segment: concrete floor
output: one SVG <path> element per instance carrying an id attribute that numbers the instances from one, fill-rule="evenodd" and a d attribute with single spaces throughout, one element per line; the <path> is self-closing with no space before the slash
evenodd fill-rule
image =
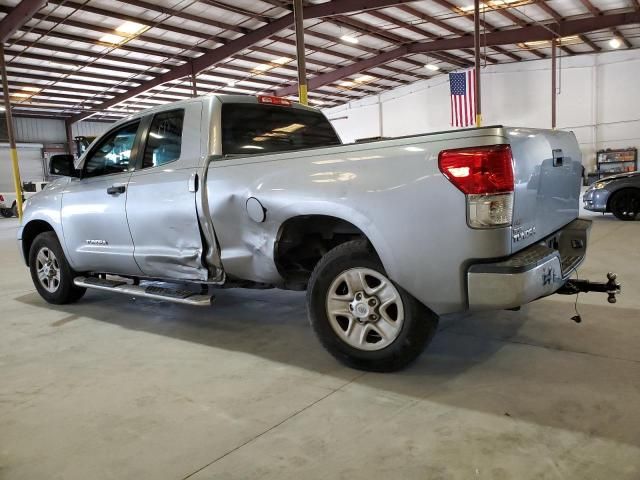
<path id="1" fill-rule="evenodd" d="M 220 290 L 215 307 L 200 309 L 91 291 L 78 305 L 49 307 L 36 294 L 14 246 L 16 220 L 0 220 L 0 479 L 59 479 L 373 479 L 640 479 L 640 222 L 626 223 L 595 215 L 589 257 L 579 275 L 600 280 L 607 270 L 618 271 L 625 293 L 613 307 L 599 294 L 581 295 L 579 307 L 584 320 L 580 326 L 572 322 L 573 298 L 556 296 L 533 303 L 520 311 L 446 317 L 432 345 L 411 368 L 396 374 L 366 374 L 341 367 L 320 347 L 307 324 L 303 294 L 278 291 Z"/>

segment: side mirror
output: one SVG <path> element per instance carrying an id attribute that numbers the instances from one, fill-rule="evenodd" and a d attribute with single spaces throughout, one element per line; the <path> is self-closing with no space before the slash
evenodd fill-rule
<path id="1" fill-rule="evenodd" d="M 80 173 L 75 169 L 74 162 L 75 160 L 73 155 L 65 154 L 60 154 L 56 155 L 51 155 L 49 162 L 49 174 L 55 176 L 78 177 Z"/>

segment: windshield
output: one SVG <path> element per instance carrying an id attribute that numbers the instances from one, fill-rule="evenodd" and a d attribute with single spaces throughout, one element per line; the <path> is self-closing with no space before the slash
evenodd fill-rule
<path id="1" fill-rule="evenodd" d="M 319 112 L 290 107 L 254 104 L 223 104 L 222 109 L 222 151 L 223 155 L 244 154 L 260 154 L 334 145 L 341 145 L 340 140 L 328 120 Z"/>

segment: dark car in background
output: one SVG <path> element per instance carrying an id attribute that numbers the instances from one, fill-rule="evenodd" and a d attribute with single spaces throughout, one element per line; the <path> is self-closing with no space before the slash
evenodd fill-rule
<path id="1" fill-rule="evenodd" d="M 595 182 L 586 190 L 583 196 L 583 204 L 585 209 L 590 211 L 606 213 L 613 213 L 618 219 L 628 221 L 636 219 L 640 213 L 640 172 L 631 172 L 610 176 Z"/>

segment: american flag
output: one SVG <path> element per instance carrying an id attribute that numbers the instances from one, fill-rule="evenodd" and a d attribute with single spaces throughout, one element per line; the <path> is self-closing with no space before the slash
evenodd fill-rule
<path id="1" fill-rule="evenodd" d="M 476 118 L 475 103 L 475 72 L 473 68 L 462 72 L 449 73 L 451 101 L 451 126 L 460 127 L 474 126 Z"/>

